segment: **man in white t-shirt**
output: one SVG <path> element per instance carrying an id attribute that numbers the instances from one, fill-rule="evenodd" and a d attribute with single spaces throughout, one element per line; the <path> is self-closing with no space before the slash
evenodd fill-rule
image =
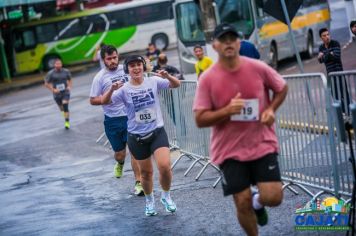
<path id="1" fill-rule="evenodd" d="M 101 102 L 101 98 L 104 93 L 111 88 L 112 84 L 118 81 L 123 83 L 127 82 L 129 76 L 124 73 L 122 66 L 118 64 L 119 60 L 119 56 L 116 48 L 110 45 L 101 48 L 104 61 L 105 67 L 98 72 L 94 78 L 91 89 L 90 96 L 90 101 L 91 105 L 102 105 L 104 113 L 104 126 L 106 135 L 115 153 L 114 156 L 117 162 L 114 168 L 114 173 L 117 178 L 121 178 L 126 154 L 127 132 L 127 118 L 125 109 L 123 104 L 119 102 L 108 104 L 104 104 Z M 135 194 L 142 196 L 143 194 L 143 190 L 141 184 L 140 175 L 137 162 L 134 158 L 131 158 L 131 163 L 134 173 L 136 182 L 135 185 Z"/>

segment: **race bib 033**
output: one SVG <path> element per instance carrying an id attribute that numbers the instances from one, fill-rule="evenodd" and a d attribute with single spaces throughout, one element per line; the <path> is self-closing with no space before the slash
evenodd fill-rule
<path id="1" fill-rule="evenodd" d="M 141 110 L 140 110 L 135 113 L 135 118 L 136 122 L 143 124 L 150 123 L 156 120 L 156 113 L 154 109 L 150 108 L 146 108 Z"/>

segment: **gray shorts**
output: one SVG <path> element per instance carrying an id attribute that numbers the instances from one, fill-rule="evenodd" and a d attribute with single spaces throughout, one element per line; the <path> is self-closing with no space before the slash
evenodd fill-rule
<path id="1" fill-rule="evenodd" d="M 69 101 L 70 99 L 70 91 L 66 90 L 63 91 L 57 94 L 53 94 L 54 99 L 55 101 L 58 105 L 62 105 L 63 101 L 64 100 Z"/>
<path id="2" fill-rule="evenodd" d="M 153 154 L 156 149 L 163 147 L 168 147 L 169 149 L 169 144 L 168 137 L 163 127 L 161 127 L 156 129 L 150 133 L 145 135 L 146 136 L 141 136 L 136 134 L 128 133 L 128 141 L 127 143 L 130 151 L 137 160 L 144 160 L 148 158 Z"/>

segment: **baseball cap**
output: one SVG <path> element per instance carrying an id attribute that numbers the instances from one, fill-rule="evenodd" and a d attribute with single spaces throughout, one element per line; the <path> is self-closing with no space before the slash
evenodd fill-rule
<path id="1" fill-rule="evenodd" d="M 142 61 L 140 62 L 145 63 L 145 61 L 143 57 L 139 55 L 132 55 L 130 56 L 129 56 L 125 59 L 124 64 L 127 65 L 132 62 L 137 61 Z"/>
<path id="2" fill-rule="evenodd" d="M 232 33 L 236 35 L 237 37 L 241 37 L 240 36 L 236 30 L 235 27 L 227 23 L 221 23 L 215 28 L 213 36 L 214 39 L 217 39 L 223 35 L 227 33 Z"/>

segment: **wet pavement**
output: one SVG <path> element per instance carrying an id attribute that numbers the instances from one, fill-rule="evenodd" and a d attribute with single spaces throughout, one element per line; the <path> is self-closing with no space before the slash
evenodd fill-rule
<path id="1" fill-rule="evenodd" d="M 186 178 L 183 174 L 191 163 L 190 159 L 183 159 L 173 170 L 172 196 L 179 208 L 175 214 L 166 213 L 159 202 L 160 190 L 156 169 L 154 187 L 158 216 L 148 217 L 144 215 L 145 202 L 143 197 L 133 196 L 134 177 L 127 157 L 123 178 L 117 179 L 112 176 L 114 163 L 112 152 L 109 148 L 95 142 L 103 130 L 102 123 L 103 119 L 101 108 L 89 105 L 88 97 L 90 86 L 95 70 L 91 70 L 74 76 L 72 97 L 70 105 L 71 115 L 71 130 L 65 130 L 62 117 L 53 101 L 50 93 L 42 86 L 35 86 L 24 90 L 13 92 L 1 97 L 0 116 L 0 235 L 184 235 L 244 235 L 236 220 L 235 211 L 231 197 L 223 197 L 220 183 L 215 189 L 211 187 L 219 175 L 213 168 L 209 168 L 198 181 L 193 180 L 202 166 L 196 165 Z M 294 210 L 305 203 L 310 199 L 306 194 L 294 195 L 286 189 L 283 204 L 276 208 L 269 208 L 270 224 L 260 229 L 260 235 L 310 235 L 310 232 L 295 232 L 294 227 Z M 179 153 L 176 151 L 172 153 L 172 162 L 178 157 Z M 335 233 L 327 233 L 321 232 L 320 235 L 335 235 Z M 313 231 L 312 235 L 319 235 Z"/>

